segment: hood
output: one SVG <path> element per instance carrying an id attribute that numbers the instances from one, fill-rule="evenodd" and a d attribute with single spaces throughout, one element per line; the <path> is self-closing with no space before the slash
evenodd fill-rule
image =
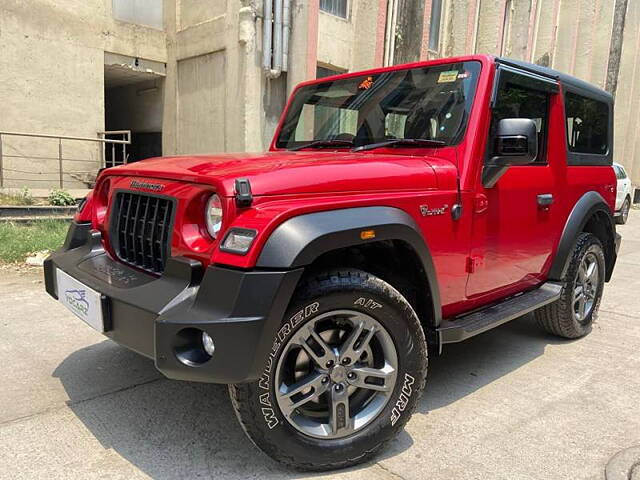
<path id="1" fill-rule="evenodd" d="M 437 187 L 436 174 L 430 163 L 423 157 L 366 153 L 336 152 L 282 152 L 278 151 L 258 154 L 230 154 L 160 157 L 108 169 L 108 174 L 176 180 L 214 185 L 221 195 L 233 196 L 235 179 L 248 177 L 254 195 L 272 195 L 382 191 L 424 190 Z"/>

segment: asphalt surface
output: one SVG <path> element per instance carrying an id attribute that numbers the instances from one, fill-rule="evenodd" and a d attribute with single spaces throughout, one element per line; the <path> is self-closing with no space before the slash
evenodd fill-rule
<path id="1" fill-rule="evenodd" d="M 104 339 L 46 295 L 38 272 L 0 271 L 0 479 L 184 478 L 277 479 L 285 478 L 404 479 L 604 479 L 605 464 L 618 452 L 640 444 L 640 274 L 640 212 L 632 211 L 629 225 L 618 228 L 624 239 L 613 282 L 607 284 L 598 322 L 589 336 L 577 341 L 563 341 L 544 334 L 529 315 L 461 344 L 446 347 L 444 355 L 431 361 L 427 390 L 406 429 L 375 462 L 345 471 L 313 476 L 283 468 L 256 450 L 244 435 L 233 414 L 225 387 L 164 380 L 154 369 L 153 363 Z M 633 471 L 628 478 L 640 479 L 640 471 Z"/>

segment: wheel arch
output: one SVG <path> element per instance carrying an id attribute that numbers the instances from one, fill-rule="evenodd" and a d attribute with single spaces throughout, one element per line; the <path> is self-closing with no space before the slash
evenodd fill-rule
<path id="1" fill-rule="evenodd" d="M 594 191 L 589 191 L 580 198 L 573 208 L 564 227 L 555 257 L 549 273 L 549 280 L 561 281 L 565 276 L 572 250 L 578 234 L 582 232 L 588 232 L 594 234 L 601 242 L 604 249 L 606 264 L 605 281 L 610 280 L 617 257 L 616 246 L 616 231 L 614 219 L 609 206 L 601 195 Z"/>
<path id="2" fill-rule="evenodd" d="M 277 227 L 269 237 L 258 258 L 257 267 L 283 269 L 298 268 L 315 269 L 325 267 L 345 266 L 357 267 L 379 276 L 405 295 L 407 291 L 402 281 L 408 274 L 424 291 L 416 296 L 417 304 L 412 303 L 425 327 L 433 328 L 439 325 L 441 318 L 441 303 L 435 269 L 429 248 L 413 218 L 406 212 L 398 208 L 381 206 L 352 208 L 319 212 L 301 215 L 287 220 Z M 398 273 L 398 268 L 388 268 L 390 258 L 398 259 L 404 268 L 409 270 Z M 362 239 L 362 231 L 374 231 L 374 238 Z M 337 265 L 343 258 L 346 265 Z"/>

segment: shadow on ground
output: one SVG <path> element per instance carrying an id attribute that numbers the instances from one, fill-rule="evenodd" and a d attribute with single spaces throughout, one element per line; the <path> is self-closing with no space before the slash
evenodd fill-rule
<path id="1" fill-rule="evenodd" d="M 160 479 L 179 478 L 298 478 L 306 475 L 283 468 L 257 451 L 245 436 L 236 419 L 228 400 L 226 386 L 173 381 L 162 378 L 155 370 L 153 362 L 107 341 L 73 352 L 54 371 L 69 395 L 69 407 L 105 448 L 112 449 L 152 478 Z M 427 389 L 415 415 L 424 414 L 451 404 L 542 355 L 547 345 L 555 340 L 541 332 L 531 317 L 527 316 L 503 326 L 492 332 L 460 344 L 447 346 L 443 356 L 431 360 Z M 411 447 L 415 441 L 404 431 L 380 457 L 389 458 Z M 111 393 L 91 395 L 96 384 L 109 385 Z"/>

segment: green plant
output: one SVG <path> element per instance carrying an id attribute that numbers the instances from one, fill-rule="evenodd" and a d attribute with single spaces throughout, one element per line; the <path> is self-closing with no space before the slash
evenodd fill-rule
<path id="1" fill-rule="evenodd" d="M 6 263 L 21 262 L 32 253 L 47 250 L 51 251 L 60 247 L 63 243 L 69 226 L 69 222 L 58 220 L 40 220 L 29 223 L 18 223 L 4 222 L 0 223 L 0 263 Z"/>
<path id="2" fill-rule="evenodd" d="M 29 188 L 25 186 L 21 189 L 21 190 L 19 194 L 25 206 L 26 205 L 31 205 L 35 202 Z"/>
<path id="3" fill-rule="evenodd" d="M 66 190 L 62 189 L 53 189 L 48 197 L 48 201 L 50 205 L 57 206 L 71 206 L 76 204 L 75 200 Z"/>
<path id="4" fill-rule="evenodd" d="M 35 202 L 30 191 L 27 187 L 23 187 L 21 190 L 16 193 L 12 193 L 0 194 L 0 205 L 31 205 Z"/>

